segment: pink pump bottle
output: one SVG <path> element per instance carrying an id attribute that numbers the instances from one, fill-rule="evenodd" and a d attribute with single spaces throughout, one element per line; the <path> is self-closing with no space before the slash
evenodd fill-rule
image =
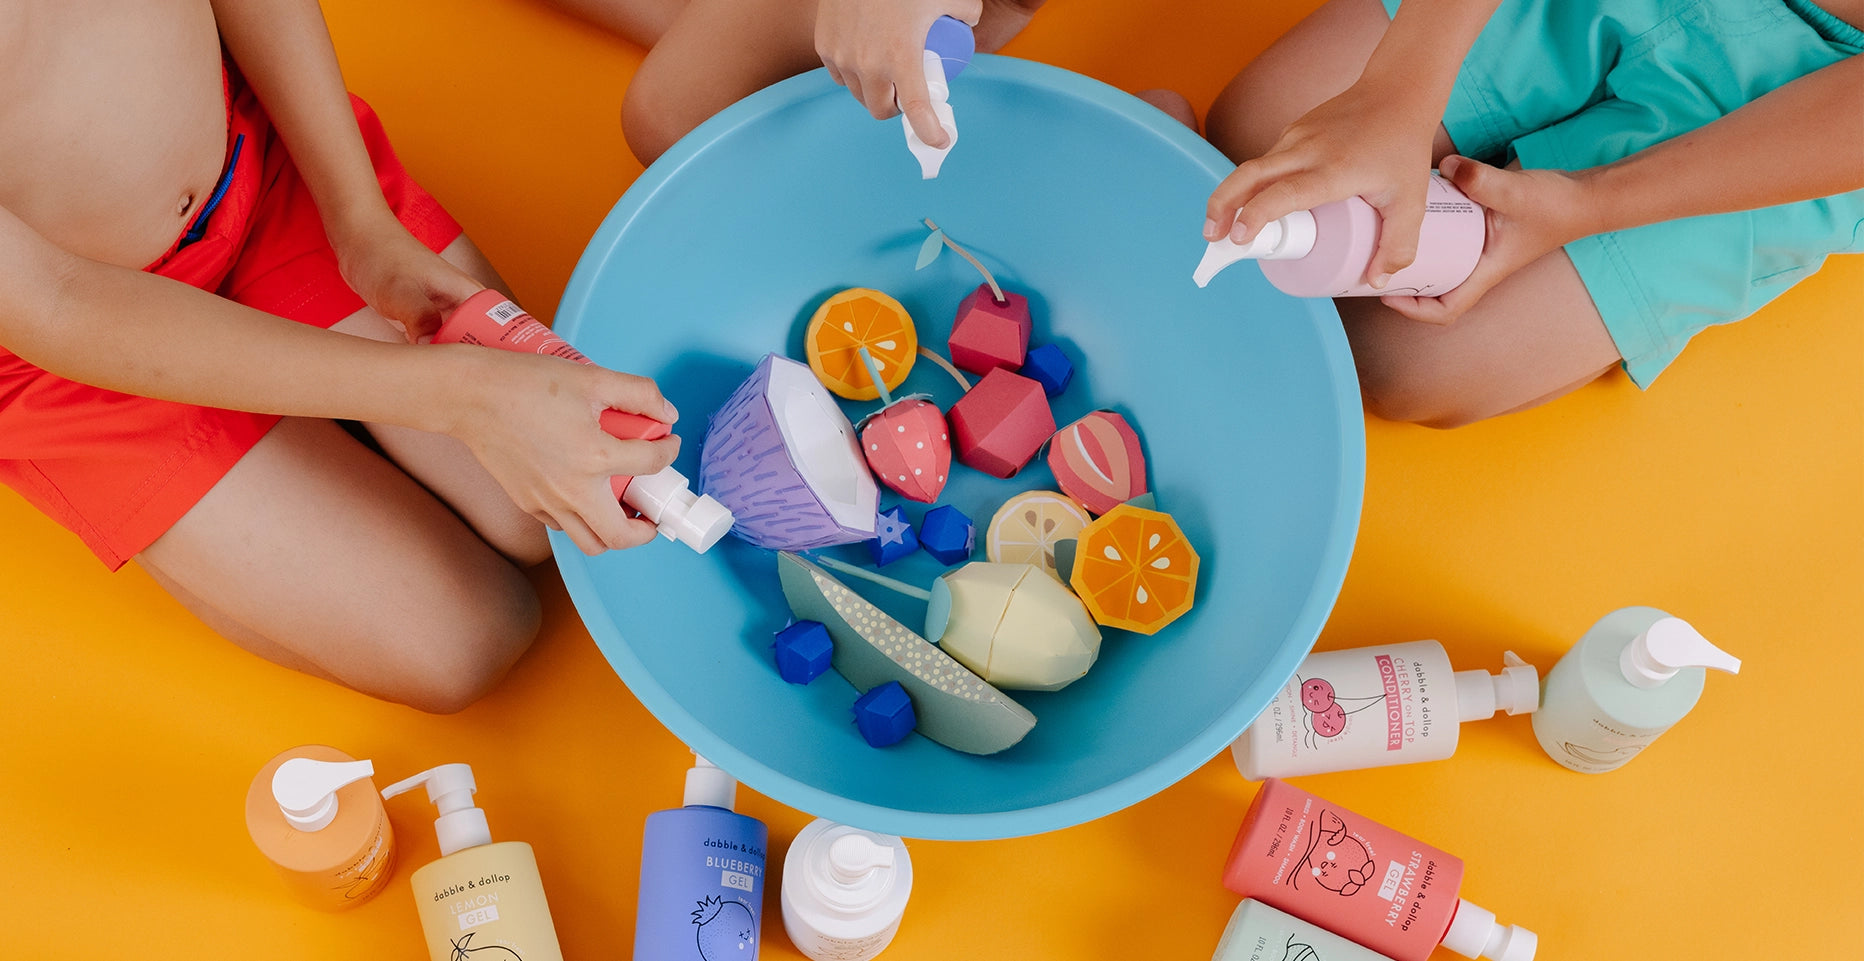
<path id="1" fill-rule="evenodd" d="M 1249 809 L 1224 866 L 1225 887 L 1342 936 L 1395 961 L 1426 961 L 1438 944 L 1467 957 L 1507 961 L 1532 961 L 1537 949 L 1537 935 L 1517 925 L 1501 926 L 1492 913 L 1458 897 L 1463 874 L 1463 860 L 1272 777 L 1265 781 Z"/>
<path id="2" fill-rule="evenodd" d="M 617 498 L 655 524 L 663 537 L 688 544 L 695 552 L 704 553 L 729 531 L 735 520 L 729 510 L 710 496 L 694 496 L 687 478 L 671 466 L 647 477 L 615 476 L 610 481 Z M 586 365 L 593 362 L 499 292 L 488 288 L 470 297 L 445 319 L 432 340 L 437 344 L 474 344 L 516 352 L 555 356 Z M 623 440 L 655 440 L 670 435 L 670 427 L 663 422 L 633 413 L 608 408 L 600 414 L 600 427 L 609 434 Z"/>
<path id="3" fill-rule="evenodd" d="M 1381 229 L 1380 215 L 1358 196 L 1318 206 L 1308 211 L 1296 211 L 1266 225 L 1248 244 L 1235 244 L 1226 237 L 1210 243 L 1192 278 L 1202 288 L 1220 271 L 1239 260 L 1258 260 L 1265 277 L 1282 292 L 1301 297 L 1364 297 L 1388 295 L 1441 296 L 1466 281 L 1480 257 L 1486 240 L 1486 211 L 1434 172 L 1430 180 L 1415 262 L 1394 274 L 1383 289 L 1371 287 L 1367 277 Z"/>

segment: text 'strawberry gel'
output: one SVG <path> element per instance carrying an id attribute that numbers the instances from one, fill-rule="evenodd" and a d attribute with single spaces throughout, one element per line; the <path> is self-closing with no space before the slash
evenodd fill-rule
<path id="1" fill-rule="evenodd" d="M 1272 777 L 1266 781 L 1249 809 L 1224 867 L 1224 883 L 1230 890 L 1338 934 L 1397 961 L 1424 961 L 1438 944 L 1469 957 L 1508 961 L 1532 961 L 1538 937 L 1520 926 L 1500 926 L 1492 913 L 1457 897 L 1464 870 L 1462 860 Z"/>
<path id="2" fill-rule="evenodd" d="M 659 532 L 669 539 L 683 542 L 702 554 L 728 532 L 734 520 L 730 512 L 710 496 L 694 496 L 686 477 L 670 466 L 653 475 L 642 477 L 615 476 L 610 483 L 617 498 L 657 525 Z M 432 340 L 437 344 L 474 344 L 514 352 L 558 357 L 588 366 L 592 361 L 495 289 L 486 289 L 470 297 L 445 319 Z M 598 420 L 603 431 L 622 440 L 654 440 L 670 435 L 671 427 L 660 421 L 624 410 L 606 409 Z"/>

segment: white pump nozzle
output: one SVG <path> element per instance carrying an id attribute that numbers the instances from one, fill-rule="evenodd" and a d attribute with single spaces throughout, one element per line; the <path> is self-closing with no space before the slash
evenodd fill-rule
<path id="1" fill-rule="evenodd" d="M 1537 934 L 1518 925 L 1501 925 L 1493 913 L 1460 898 L 1451 924 L 1441 941 L 1444 947 L 1470 958 L 1487 958 L 1493 961 L 1532 961 L 1537 949 Z"/>
<path id="2" fill-rule="evenodd" d="M 1205 287 L 1218 272 L 1241 260 L 1277 260 L 1302 258 L 1311 252 L 1316 241 L 1317 231 L 1315 220 L 1311 212 L 1299 209 L 1265 225 L 1248 243 L 1238 244 L 1231 241 L 1228 235 L 1210 243 L 1192 278 L 1199 287 Z"/>
<path id="3" fill-rule="evenodd" d="M 892 867 L 895 862 L 894 850 L 891 846 L 877 843 L 865 833 L 849 833 L 836 838 L 829 847 L 828 860 L 831 872 L 837 881 L 849 885 L 856 884 L 876 870 Z"/>
<path id="4" fill-rule="evenodd" d="M 442 857 L 463 849 L 491 843 L 491 836 L 484 812 L 473 804 L 472 798 L 477 788 L 470 766 L 461 762 L 437 766 L 391 785 L 382 791 L 383 798 L 391 798 L 425 784 L 429 801 L 437 805 L 441 815 L 435 820 L 435 828 Z"/>
<path id="5" fill-rule="evenodd" d="M 731 529 L 735 520 L 730 511 L 712 497 L 695 495 L 686 477 L 671 466 L 651 475 L 635 477 L 625 490 L 623 501 L 657 526 L 660 534 L 670 540 L 685 543 L 697 553 L 704 553 Z"/>
<path id="6" fill-rule="evenodd" d="M 687 806 L 704 806 L 734 810 L 737 781 L 708 760 L 694 752 L 695 766 L 687 772 L 683 804 Z"/>
<path id="7" fill-rule="evenodd" d="M 318 831 L 332 823 L 338 811 L 337 791 L 346 785 L 373 776 L 372 761 L 331 762 L 299 757 L 287 760 L 275 770 L 272 780 L 272 794 L 283 816 L 297 830 L 305 832 Z"/>
<path id="8" fill-rule="evenodd" d="M 1481 671 L 1461 671 L 1454 674 L 1460 721 L 1489 719 L 1497 710 L 1505 710 L 1510 716 L 1537 711 L 1539 704 L 1539 678 L 1537 669 L 1512 652 L 1504 652 L 1504 669 L 1497 674 Z"/>
<path id="9" fill-rule="evenodd" d="M 948 101 L 949 89 L 943 58 L 937 52 L 928 49 L 923 52 L 922 63 L 932 107 L 949 140 L 945 147 L 932 147 L 921 139 L 903 112 L 901 118 L 909 150 L 920 164 L 923 179 L 936 179 L 945 158 L 955 145 L 958 138 L 958 131 L 953 110 Z"/>
<path id="10" fill-rule="evenodd" d="M 1626 680 L 1637 687 L 1646 689 L 1659 687 L 1684 667 L 1704 667 L 1735 674 L 1740 671 L 1741 661 L 1716 647 L 1686 622 L 1678 618 L 1666 617 L 1653 624 L 1626 646 L 1620 657 L 1621 672 Z"/>

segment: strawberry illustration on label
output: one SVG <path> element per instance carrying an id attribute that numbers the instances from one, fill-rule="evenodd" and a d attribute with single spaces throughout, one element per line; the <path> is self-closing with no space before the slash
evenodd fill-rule
<path id="1" fill-rule="evenodd" d="M 942 492 L 948 476 L 952 454 L 948 426 L 944 415 L 935 404 L 920 398 L 906 398 L 887 407 L 866 420 L 861 432 L 861 446 L 868 464 L 882 483 L 908 499 L 923 503 L 934 503 Z"/>
<path id="2" fill-rule="evenodd" d="M 752 961 L 757 955 L 756 921 L 749 907 L 738 901 L 727 901 L 717 896 L 706 896 L 692 913 L 692 923 L 697 925 L 696 941 L 701 961 Z"/>

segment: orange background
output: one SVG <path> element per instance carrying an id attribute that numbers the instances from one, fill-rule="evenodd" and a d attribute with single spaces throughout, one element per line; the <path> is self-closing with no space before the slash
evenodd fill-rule
<path id="1" fill-rule="evenodd" d="M 1448 433 L 1370 422 L 1364 529 L 1322 648 L 1438 637 L 1461 666 L 1495 668 L 1509 646 L 1544 669 L 1602 613 L 1635 602 L 1673 611 L 1746 660 L 1740 677 L 1714 676 L 1694 715 L 1618 773 L 1574 775 L 1542 757 L 1524 717 L 1470 725 L 1453 761 L 1300 780 L 1302 786 L 1468 858 L 1467 897 L 1541 934 L 1543 958 L 1856 958 L 1864 948 L 1863 812 L 1864 568 L 1864 258 L 1841 258 L 1751 321 L 1703 335 L 1645 396 L 1618 375 L 1540 410 Z M 679 800 L 686 754 L 618 682 L 584 632 L 552 568 L 534 574 L 547 609 L 544 635 L 499 691 L 458 717 L 424 717 L 261 662 L 208 632 L 134 567 L 109 576 L 73 537 L 0 491 L 0 731 L 0 909 L 11 955 L 35 958 L 420 958 L 422 946 L 404 875 L 435 856 L 430 806 L 394 802 L 402 861 L 390 890 L 352 913 L 328 916 L 297 907 L 246 838 L 240 808 L 249 777 L 280 748 L 322 741 L 374 759 L 386 780 L 440 761 L 471 761 L 496 837 L 534 843 L 567 955 L 618 959 L 630 950 L 642 818 Z M 458 215 L 533 311 L 549 317 L 585 239 L 639 170 L 619 136 L 617 108 L 641 51 L 527 0 L 325 1 L 348 83 L 381 111 L 407 165 Z M 1208 958 L 1235 899 L 1218 884 L 1219 865 L 1253 790 L 1223 756 L 1151 801 L 1076 829 L 1007 842 L 911 844 L 919 883 L 890 959 Z M 1203 109 L 1232 72 L 1313 5 L 1202 1 L 1167 4 L 1058 0 L 1008 52 L 1085 72 L 1125 88 L 1176 86 Z M 741 808 L 769 823 L 779 849 L 809 818 L 745 791 Z M 764 957 L 798 958 L 780 931 L 771 892 Z"/>

